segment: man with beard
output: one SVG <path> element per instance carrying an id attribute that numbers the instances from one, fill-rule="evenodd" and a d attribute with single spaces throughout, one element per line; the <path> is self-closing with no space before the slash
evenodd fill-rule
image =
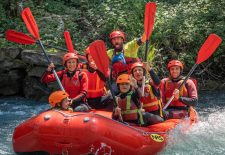
<path id="1" fill-rule="evenodd" d="M 120 74 L 125 73 L 129 73 L 130 68 L 133 63 L 139 61 L 140 61 L 137 55 L 139 46 L 146 41 L 146 36 L 144 33 L 141 38 L 138 38 L 131 41 L 125 44 L 124 45 L 125 40 L 125 36 L 123 32 L 121 31 L 116 30 L 111 32 L 110 37 L 111 42 L 114 48 L 107 51 L 108 56 L 111 61 L 112 69 L 112 76 L 113 82 Z M 114 82 L 112 85 L 112 86 L 115 93 L 118 93 L 118 90 Z"/>

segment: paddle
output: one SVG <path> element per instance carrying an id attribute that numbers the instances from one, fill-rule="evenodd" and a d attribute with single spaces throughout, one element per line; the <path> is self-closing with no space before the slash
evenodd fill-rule
<path id="1" fill-rule="evenodd" d="M 38 44 L 40 45 L 43 52 L 49 64 L 51 63 L 51 62 L 47 54 L 46 53 L 45 49 L 40 38 L 39 31 L 38 27 L 37 26 L 36 22 L 29 8 L 25 8 L 22 12 L 21 14 L 24 21 L 28 30 L 31 34 L 37 41 Z M 61 90 L 64 91 L 65 91 L 57 74 L 54 68 L 53 69 L 53 73 L 59 85 Z"/>
<path id="2" fill-rule="evenodd" d="M 10 30 L 7 30 L 5 38 L 6 38 L 6 40 L 17 43 L 28 45 L 37 43 L 33 38 L 25 34 L 24 33 L 9 29 Z M 63 51 L 66 51 L 67 53 L 68 50 L 64 48 L 60 47 L 52 46 L 54 45 L 42 44 L 46 47 L 53 48 Z M 86 60 L 86 57 L 84 55 L 77 53 L 79 58 L 85 60 Z"/>
<path id="3" fill-rule="evenodd" d="M 100 40 L 97 40 L 95 41 L 89 45 L 90 53 L 99 71 L 101 72 L 108 78 L 110 73 L 109 68 L 109 60 L 106 51 L 106 47 L 104 41 Z M 114 101 L 114 106 L 117 107 L 117 103 L 116 100 L 115 95 L 112 89 L 111 83 L 110 83 L 108 79 L 106 82 L 109 87 L 111 93 Z M 123 121 L 122 116 L 120 114 L 119 118 L 122 123 Z"/>
<path id="4" fill-rule="evenodd" d="M 153 30 L 155 16 L 156 10 L 156 3 L 154 2 L 150 2 L 146 4 L 145 7 L 144 22 L 144 30 L 146 37 L 146 46 L 145 51 L 144 60 L 147 61 L 147 53 L 148 49 L 149 39 Z"/>
<path id="5" fill-rule="evenodd" d="M 218 36 L 215 34 L 210 34 L 210 35 L 204 43 L 200 49 L 199 53 L 198 54 L 197 60 L 194 66 L 193 66 L 184 80 L 178 88 L 178 90 L 180 90 L 182 86 L 183 86 L 194 71 L 198 65 L 208 59 L 213 53 L 222 41 L 222 39 Z M 163 110 L 165 110 L 170 104 L 174 98 L 174 96 L 172 96 L 168 101 L 164 107 Z"/>
<path id="6" fill-rule="evenodd" d="M 147 60 L 147 56 L 149 41 L 149 39 L 153 30 L 155 16 L 156 10 L 156 3 L 154 2 L 149 2 L 145 5 L 144 22 L 144 30 L 146 37 L 146 45 L 144 59 L 145 63 Z M 142 83 L 142 96 L 144 96 L 145 79 L 145 76 L 143 76 Z"/>
<path id="7" fill-rule="evenodd" d="M 69 31 L 64 31 L 64 36 L 67 47 L 69 52 L 72 53 L 76 53 L 73 46 Z"/>

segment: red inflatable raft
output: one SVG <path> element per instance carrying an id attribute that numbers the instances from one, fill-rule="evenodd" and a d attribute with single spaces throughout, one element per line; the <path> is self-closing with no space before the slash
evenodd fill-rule
<path id="1" fill-rule="evenodd" d="M 137 154 L 144 155 L 155 154 L 160 151 L 165 147 L 167 140 L 168 132 L 175 128 L 179 124 L 185 121 L 188 126 L 197 121 L 197 116 L 196 112 L 192 110 L 190 113 L 190 118 L 185 120 L 177 119 L 171 119 L 159 124 L 153 125 L 146 127 L 133 126 L 124 124 L 111 119 L 111 112 L 101 111 L 94 111 L 87 113 L 72 113 L 52 110 L 44 112 L 28 120 L 16 127 L 13 136 L 13 145 L 14 151 L 18 154 L 68 154 L 72 155 L 85 154 L 93 154 L 97 155 L 104 154 Z"/>

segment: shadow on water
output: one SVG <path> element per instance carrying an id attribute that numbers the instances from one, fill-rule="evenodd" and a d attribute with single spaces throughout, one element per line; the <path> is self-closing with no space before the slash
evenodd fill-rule
<path id="1" fill-rule="evenodd" d="M 181 134 L 178 129 L 171 133 L 169 140 L 168 147 L 159 154 L 164 155 L 169 155 L 173 154 L 180 155 L 188 155 L 192 154 L 196 155 L 203 154 L 225 154 L 225 91 L 214 91 L 212 92 L 206 91 L 199 93 L 199 104 L 196 110 L 199 112 L 200 120 L 195 126 L 193 126 L 189 132 L 185 134 Z M 49 105 L 46 103 L 37 102 L 20 98 L 6 98 L 4 99 L 0 99 L 0 155 L 10 155 L 14 154 L 12 147 L 12 134 L 15 127 L 22 122 L 31 117 L 49 108 Z"/>

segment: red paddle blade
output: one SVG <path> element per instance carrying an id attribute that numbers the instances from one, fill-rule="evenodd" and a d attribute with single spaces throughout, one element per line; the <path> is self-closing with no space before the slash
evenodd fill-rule
<path id="1" fill-rule="evenodd" d="M 27 44 L 27 45 L 29 44 L 33 44 L 37 42 L 34 40 L 34 39 L 27 35 L 23 33 L 15 31 L 16 30 L 9 30 L 11 29 L 7 30 L 5 38 L 6 38 L 6 40 L 13 42 L 23 44 Z"/>
<path id="2" fill-rule="evenodd" d="M 218 36 L 215 34 L 210 34 L 209 36 L 202 46 L 198 54 L 197 60 L 196 64 L 199 64 L 203 62 L 209 58 L 214 52 L 218 46 L 219 46 L 222 41 L 222 39 Z"/>
<path id="3" fill-rule="evenodd" d="M 106 52 L 106 47 L 104 41 L 100 40 L 96 40 L 98 41 L 95 41 L 89 45 L 90 51 L 90 53 L 94 60 L 96 65 L 100 72 L 101 71 L 107 78 L 109 75 L 109 61 L 108 56 Z"/>
<path id="4" fill-rule="evenodd" d="M 154 2 L 150 2 L 148 3 L 147 3 L 145 7 L 144 24 L 144 30 L 146 35 L 146 39 L 148 40 L 153 30 L 155 16 L 156 10 L 156 3 Z"/>
<path id="5" fill-rule="evenodd" d="M 31 10 L 30 12 L 30 8 L 26 8 L 22 11 L 21 16 L 22 14 L 22 18 L 25 23 L 28 30 L 35 39 L 40 40 L 39 30 L 37 26 L 36 22 L 33 16 Z"/>
<path id="6" fill-rule="evenodd" d="M 70 35 L 69 31 L 64 31 L 64 36 L 68 51 L 71 53 L 74 53 L 75 52 L 74 49 Z"/>

